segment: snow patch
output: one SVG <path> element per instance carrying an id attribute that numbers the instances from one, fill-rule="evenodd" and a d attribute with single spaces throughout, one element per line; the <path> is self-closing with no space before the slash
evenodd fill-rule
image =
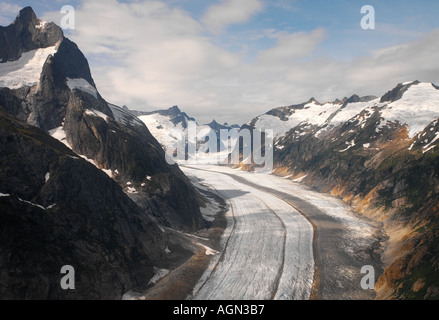
<path id="1" fill-rule="evenodd" d="M 47 210 L 51 209 L 55 206 L 57 205 L 55 204 L 51 205 L 46 208 L 44 206 L 30 202 L 31 201 L 24 200 L 20 198 L 18 198 L 19 201 L 33 206 L 36 207 L 37 207 L 43 210 Z"/>
<path id="2" fill-rule="evenodd" d="M 106 169 L 100 168 L 100 170 L 107 174 L 110 178 L 113 178 L 113 174 L 111 169 Z"/>
<path id="3" fill-rule="evenodd" d="M 46 184 L 47 182 L 50 178 L 50 173 L 48 172 L 47 174 L 46 172 L 45 179 Z"/>
<path id="4" fill-rule="evenodd" d="M 215 217 L 220 210 L 221 210 L 218 204 L 211 198 L 209 198 L 210 202 L 211 203 L 207 203 L 205 208 L 201 207 L 200 206 L 200 211 L 204 219 L 210 222 L 213 222 L 215 219 Z"/>
<path id="5" fill-rule="evenodd" d="M 104 169 L 99 167 L 94 160 L 90 159 L 84 155 L 79 155 L 81 158 L 87 161 L 92 164 L 98 169 L 102 171 L 107 174 L 110 178 L 113 178 L 113 174 L 111 170 L 112 169 Z"/>
<path id="6" fill-rule="evenodd" d="M 44 29 L 44 28 L 47 23 L 47 21 L 41 20 L 40 20 L 39 24 L 34 26 L 38 29 Z"/>
<path id="7" fill-rule="evenodd" d="M 349 120 L 356 119 L 362 112 L 367 110 L 367 114 L 370 116 L 373 112 L 372 107 L 381 107 L 385 105 L 381 103 L 379 98 L 367 102 L 363 102 L 351 103 L 347 104 L 345 108 L 339 110 L 331 120 L 329 123 L 334 126 L 336 126 L 348 122 Z M 360 120 L 360 126 L 364 125 L 363 121 L 367 121 L 368 117 L 367 115 L 361 122 Z"/>
<path id="8" fill-rule="evenodd" d="M 69 149 L 73 150 L 71 146 L 67 141 L 66 137 L 66 133 L 63 126 L 59 127 L 51 130 L 49 130 L 49 135 L 61 142 L 69 148 Z M 100 168 L 96 165 L 95 161 L 90 159 L 83 155 L 78 155 L 82 158 L 92 164 L 105 173 L 111 178 L 113 178 L 113 174 L 111 170 L 112 169 L 106 169 Z M 79 159 L 76 157 L 71 157 L 74 159 Z M 116 169 L 115 173 L 118 174 L 117 169 Z"/>
<path id="9" fill-rule="evenodd" d="M 348 150 L 356 145 L 355 142 L 355 140 L 350 141 L 352 142 L 347 142 L 345 143 L 349 146 L 348 147 L 342 150 L 339 150 L 340 153 L 342 153 Z"/>
<path id="10" fill-rule="evenodd" d="M 136 194 L 137 192 L 137 190 L 135 188 L 131 187 L 127 187 L 127 192 L 131 194 Z"/>
<path id="11" fill-rule="evenodd" d="M 124 125 L 143 126 L 144 124 L 141 120 L 130 113 L 115 105 L 108 103 L 108 106 L 111 110 L 116 121 Z"/>
<path id="12" fill-rule="evenodd" d="M 32 202 L 18 198 L 19 200 L 20 201 L 27 204 L 37 207 L 43 210 L 46 210 L 46 208 L 40 205 L 32 203 Z"/>
<path id="13" fill-rule="evenodd" d="M 435 148 L 437 146 L 432 144 L 436 143 L 435 142 L 439 140 L 439 132 L 436 132 L 436 135 L 434 139 L 427 145 L 423 147 L 423 153 L 425 153 Z"/>
<path id="14" fill-rule="evenodd" d="M 174 125 L 169 118 L 158 114 L 150 114 L 152 115 L 139 116 L 139 118 L 147 127 L 151 133 L 158 141 L 162 146 L 172 145 L 172 142 L 182 141 L 186 138 L 183 133 L 185 130 L 180 122 L 178 125 Z"/>
<path id="15" fill-rule="evenodd" d="M 205 254 L 209 256 L 211 255 L 215 255 L 219 253 L 219 252 L 211 248 L 200 243 L 197 244 L 201 246 L 205 249 Z"/>
<path id="16" fill-rule="evenodd" d="M 384 120 L 380 122 L 380 127 L 385 126 L 387 122 L 398 122 L 408 127 L 410 139 L 423 130 L 433 121 L 439 118 L 439 91 L 430 83 L 419 83 L 421 84 L 411 86 L 404 94 L 402 98 L 390 104 L 382 110 L 382 117 Z"/>
<path id="17" fill-rule="evenodd" d="M 293 180 L 293 182 L 301 182 L 309 175 L 305 175 L 301 177 Z"/>
<path id="18" fill-rule="evenodd" d="M 96 88 L 91 85 L 88 81 L 82 78 L 70 79 L 72 78 L 67 78 L 67 85 L 71 91 L 76 89 L 82 91 L 91 95 L 96 98 L 97 98 L 97 92 Z"/>
<path id="19" fill-rule="evenodd" d="M 51 209 L 56 206 L 56 204 L 50 205 L 46 208 L 44 206 L 30 202 L 31 201 L 24 200 L 20 198 L 18 198 L 19 201 L 39 208 L 43 210 L 47 210 Z M 0 193 L 0 197 L 8 197 L 12 196 L 10 194 L 6 194 Z"/>
<path id="20" fill-rule="evenodd" d="M 66 133 L 63 126 L 60 126 L 60 127 L 50 130 L 49 131 L 49 135 L 61 142 L 65 145 L 70 149 L 72 150 L 72 149 L 71 145 L 67 142 L 66 135 Z"/>
<path id="21" fill-rule="evenodd" d="M 107 122 L 108 122 L 108 116 L 105 114 L 97 110 L 93 109 L 88 109 L 84 112 L 88 115 L 89 115 L 102 118 L 104 120 Z"/>
<path id="22" fill-rule="evenodd" d="M 31 87 L 35 85 L 39 82 L 43 67 L 49 55 L 54 55 L 57 51 L 56 46 L 33 50 L 23 53 L 21 57 L 17 60 L 0 64 L 0 87 L 7 87 L 10 89 L 17 89 L 25 86 L 27 87 Z"/>
<path id="23" fill-rule="evenodd" d="M 153 266 L 153 270 L 154 274 L 152 278 L 150 280 L 148 284 L 155 284 L 161 279 L 167 275 L 168 275 L 170 271 L 166 269 L 162 269 L 154 267 Z"/>
<path id="24" fill-rule="evenodd" d="M 323 125 L 326 121 L 336 110 L 340 108 L 340 105 L 331 103 L 327 103 L 323 105 L 320 105 L 315 102 L 310 103 L 305 105 L 303 109 L 293 110 L 293 114 L 289 116 L 287 121 L 283 121 L 278 117 L 266 114 L 259 116 L 255 124 L 255 129 L 272 129 L 274 133 L 274 138 L 280 138 L 284 136 L 292 129 L 302 124 L 307 124 L 319 126 Z"/>

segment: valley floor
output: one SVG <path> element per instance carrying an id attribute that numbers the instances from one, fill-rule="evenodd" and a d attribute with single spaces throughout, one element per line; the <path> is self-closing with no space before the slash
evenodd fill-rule
<path id="1" fill-rule="evenodd" d="M 361 267 L 368 265 L 374 267 L 376 280 L 382 271 L 381 253 L 383 237 L 380 226 L 358 215 L 339 199 L 310 190 L 305 186 L 277 176 L 265 174 L 256 174 L 219 166 L 199 165 L 195 166 L 181 166 L 186 175 L 190 177 L 196 187 L 215 193 L 225 200 L 224 213 L 227 225 L 220 240 L 211 249 L 209 242 L 202 243 L 196 239 L 192 242 L 201 246 L 201 250 L 193 257 L 199 279 L 195 284 L 195 276 L 190 279 L 195 285 L 188 293 L 187 299 L 216 300 L 264 300 L 347 299 L 375 299 L 375 291 L 361 289 L 361 279 L 366 275 L 361 273 Z M 190 262 L 186 267 L 184 274 L 193 269 Z M 172 282 L 165 277 L 163 281 L 169 286 Z M 200 265 L 206 270 L 200 273 Z M 173 280 L 178 278 L 174 273 Z"/>

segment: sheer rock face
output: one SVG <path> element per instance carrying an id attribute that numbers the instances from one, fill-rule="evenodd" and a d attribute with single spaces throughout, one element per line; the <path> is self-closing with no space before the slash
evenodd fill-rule
<path id="1" fill-rule="evenodd" d="M 117 114 L 116 118 L 108 103 L 101 97 L 92 78 L 88 62 L 77 46 L 62 35 L 62 30 L 55 25 L 47 24 L 38 28 L 34 26 L 42 23 L 35 16 L 31 8 L 24 8 L 13 24 L 1 30 L 9 30 L 3 37 L 7 43 L 13 42 L 15 33 L 10 30 L 19 30 L 23 34 L 30 34 L 34 32 L 35 36 L 24 37 L 22 46 L 0 47 L 1 55 L 18 58 L 24 50 L 31 50 L 48 46 L 57 45 L 56 54 L 48 56 L 43 66 L 38 84 L 31 87 L 25 86 L 16 89 L 0 88 L 0 104 L 10 113 L 19 119 L 47 131 L 62 127 L 66 135 L 66 140 L 73 151 L 95 162 L 98 167 L 112 172 L 115 180 L 123 187 L 128 183 L 132 183 L 138 194 L 146 190 L 149 197 L 141 202 L 152 201 L 157 197 L 168 203 L 176 203 L 175 198 L 186 199 L 185 203 L 181 203 L 171 206 L 165 205 L 166 225 L 188 231 L 198 229 L 204 226 L 193 187 L 177 166 L 171 166 L 166 163 L 164 151 L 143 123 L 134 119 L 129 113 L 116 106 L 111 106 Z M 176 179 L 182 182 L 183 188 L 164 191 L 153 182 L 156 174 L 167 177 L 168 182 Z M 181 219 L 186 216 L 190 216 L 190 219 Z M 44 44 L 40 38 L 47 40 Z M 151 193 L 152 188 L 158 192 Z M 155 212 L 161 212 L 160 207 Z M 174 220 L 179 222 L 174 224 Z"/>
<path id="2" fill-rule="evenodd" d="M 0 296 L 5 299 L 119 299 L 128 289 L 145 287 L 153 274 L 153 263 L 163 255 L 166 245 L 164 236 L 158 228 L 121 189 L 118 184 L 105 174 L 39 129 L 21 122 L 4 112 L 0 111 L 0 160 L 2 164 L 0 175 L 2 192 L 4 196 L 0 197 L 0 244 L 0 275 L 1 279 Z M 62 290 L 60 283 L 62 276 L 59 271 L 63 265 L 72 265 L 75 269 L 76 288 L 72 291 Z"/>

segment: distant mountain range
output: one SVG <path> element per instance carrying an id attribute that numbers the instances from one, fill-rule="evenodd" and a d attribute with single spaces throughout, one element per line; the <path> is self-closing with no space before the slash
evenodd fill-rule
<path id="1" fill-rule="evenodd" d="M 180 141 L 184 144 L 187 152 L 187 144 L 190 140 L 198 149 L 201 145 L 205 144 L 206 140 L 209 141 L 208 137 L 214 137 L 216 140 L 216 151 L 226 150 L 225 141 L 221 141 L 221 130 L 229 131 L 232 129 L 240 130 L 240 125 L 219 124 L 214 119 L 210 124 L 200 125 L 195 118 L 189 116 L 180 110 L 178 106 L 174 106 L 166 110 L 162 110 L 150 112 L 129 111 L 136 116 L 146 125 L 152 134 L 160 143 L 165 149 L 176 144 Z M 190 137 L 188 133 L 188 123 L 192 123 L 196 132 L 198 141 L 195 141 L 195 137 Z M 227 142 L 232 148 L 235 142 L 228 139 Z M 186 154 L 186 159 L 189 157 Z M 227 159 L 227 153 L 225 155 Z"/>
<path id="2" fill-rule="evenodd" d="M 377 281 L 378 299 L 396 298 L 401 299 L 439 299 L 439 245 L 437 241 L 439 234 L 439 147 L 439 87 L 432 83 L 409 81 L 398 85 L 381 97 L 355 95 L 323 104 L 312 98 L 303 103 L 276 108 L 247 122 L 240 129 L 256 130 L 273 130 L 275 138 L 274 159 L 275 174 L 281 175 L 342 198 L 358 212 L 382 223 L 388 238 L 382 240 L 386 245 L 383 259 L 386 267 L 385 271 Z M 147 125 L 153 135 L 165 146 L 173 130 L 186 130 L 188 121 L 197 121 L 175 107 L 168 110 L 139 114 L 139 118 Z M 208 125 L 196 127 L 198 132 L 233 128 L 227 125 L 219 125 L 215 121 Z M 254 166 L 241 165 L 243 169 L 252 170 Z"/>
<path id="3" fill-rule="evenodd" d="M 377 281 L 378 299 L 396 298 L 401 299 L 439 299 L 439 256 L 437 239 L 439 235 L 439 177 L 439 87 L 434 84 L 414 81 L 399 84 L 381 97 L 355 95 L 323 104 L 312 98 L 304 103 L 276 108 L 247 122 L 241 129 L 256 130 L 273 130 L 275 138 L 274 159 L 275 173 L 306 184 L 323 192 L 328 192 L 342 198 L 358 212 L 382 223 L 388 238 L 382 240 L 386 245 L 383 259 L 386 267 L 385 271 Z M 184 131 L 188 121 L 197 121 L 183 113 L 176 106 L 168 110 L 143 114 L 139 117 L 148 127 L 154 136 L 164 145 L 168 135 L 176 128 Z M 214 123 L 197 127 L 197 131 L 225 129 L 232 128 Z M 241 165 L 246 169 L 252 170 L 253 166 Z"/>

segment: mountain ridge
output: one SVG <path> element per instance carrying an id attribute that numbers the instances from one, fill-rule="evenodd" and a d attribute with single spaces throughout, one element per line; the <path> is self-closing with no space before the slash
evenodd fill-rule
<path id="1" fill-rule="evenodd" d="M 359 213 L 370 217 L 383 224 L 388 238 L 383 240 L 385 251 L 383 258 L 386 268 L 377 281 L 376 288 L 379 299 L 437 299 L 439 295 L 439 265 L 436 240 L 439 233 L 438 215 L 439 185 L 437 164 L 439 133 L 439 90 L 435 84 L 415 81 L 399 84 L 381 97 L 371 97 L 361 98 L 355 95 L 344 101 L 343 105 L 332 103 L 321 105 L 311 101 L 298 108 L 283 107 L 275 109 L 250 121 L 246 128 L 253 129 L 275 129 L 274 173 L 305 184 L 322 192 L 328 192 L 342 199 Z"/>
<path id="2" fill-rule="evenodd" d="M 60 28 L 37 19 L 32 9 L 26 6 L 11 25 L 0 29 L 0 42 L 9 44 L 0 46 L 0 111 L 0 131 L 2 166 L 0 177 L 2 188 L 0 197 L 2 236 L 2 257 L 0 267 L 1 297 L 15 299 L 120 299 L 127 291 L 146 289 L 156 267 L 167 266 L 190 256 L 190 252 L 177 244 L 171 253 L 167 248 L 169 237 L 163 226 L 186 232 L 194 232 L 207 226 L 198 204 L 204 201 L 178 166 L 166 164 L 164 151 L 145 125 L 121 108 L 107 103 L 99 93 L 93 80 L 87 60 L 76 44 L 65 38 Z M 59 284 L 61 266 L 71 263 L 75 268 L 78 280 L 75 292 L 61 290 Z M 35 219 L 43 215 L 44 220 Z"/>

